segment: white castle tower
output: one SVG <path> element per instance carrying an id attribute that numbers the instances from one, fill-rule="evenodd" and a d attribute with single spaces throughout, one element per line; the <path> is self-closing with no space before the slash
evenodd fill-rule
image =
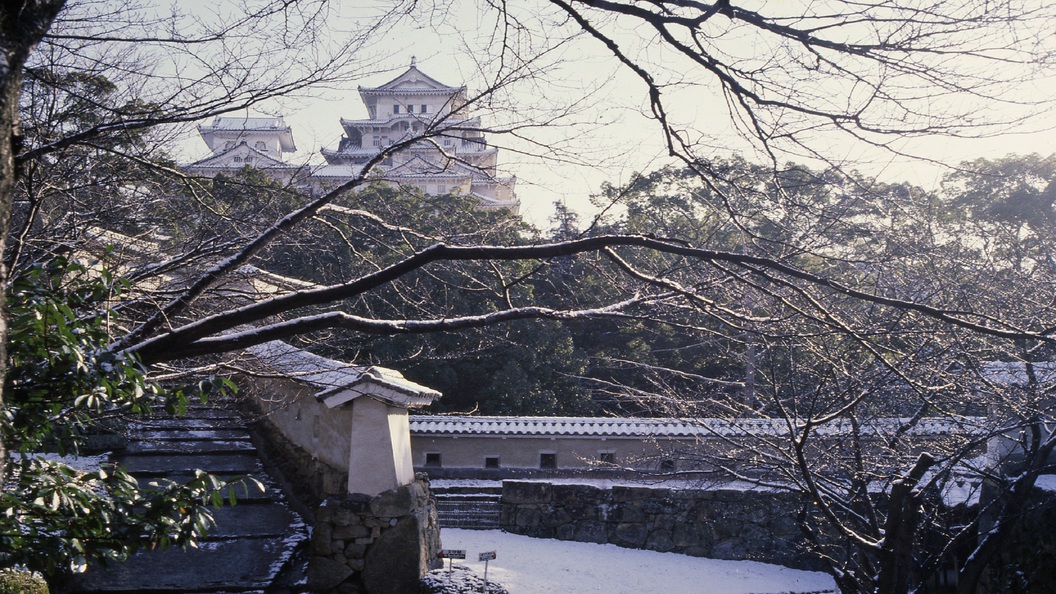
<path id="1" fill-rule="evenodd" d="M 396 78 L 378 87 L 359 87 L 360 96 L 368 111 L 369 120 L 340 120 L 345 132 L 337 149 L 323 149 L 322 154 L 328 163 L 312 173 L 312 185 L 317 190 L 327 190 L 352 179 L 368 161 L 386 147 L 432 129 L 440 132 L 429 140 L 414 142 L 380 164 L 377 170 L 379 179 L 395 184 L 415 186 L 432 195 L 457 191 L 476 198 L 483 209 L 504 208 L 517 211 L 520 204 L 514 192 L 515 178 L 497 176 L 498 149 L 489 145 L 481 130 L 480 118 L 466 115 L 466 87 L 447 86 L 421 72 L 412 57 L 410 68 Z"/>
<path id="2" fill-rule="evenodd" d="M 198 126 L 199 133 L 213 154 L 184 167 L 190 174 L 213 178 L 220 173 L 229 175 L 247 166 L 254 167 L 266 171 L 271 178 L 278 182 L 289 183 L 299 174 L 303 172 L 303 167 L 289 164 L 282 160 L 282 154 L 297 151 L 291 129 L 281 117 L 259 117 L 217 116 L 211 124 Z"/>

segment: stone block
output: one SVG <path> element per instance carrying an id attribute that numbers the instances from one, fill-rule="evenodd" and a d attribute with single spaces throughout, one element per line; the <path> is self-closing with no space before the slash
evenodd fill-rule
<path id="1" fill-rule="evenodd" d="M 361 524 L 356 524 L 348 526 L 342 526 L 336 527 L 333 531 L 333 539 L 352 540 L 369 536 L 371 533 L 371 529 Z"/>
<path id="2" fill-rule="evenodd" d="M 556 526 L 555 533 L 556 538 L 560 540 L 575 540 L 575 527 L 569 523 L 564 525 Z"/>
<path id="3" fill-rule="evenodd" d="M 645 521 L 645 515 L 642 511 L 641 506 L 636 502 L 628 502 L 617 506 L 609 512 L 609 518 L 613 521 L 620 523 L 639 523 Z"/>
<path id="4" fill-rule="evenodd" d="M 635 548 L 641 548 L 645 543 L 648 535 L 644 525 L 636 522 L 634 523 L 621 523 L 617 525 L 614 534 L 616 543 Z"/>
<path id="5" fill-rule="evenodd" d="M 589 542 L 603 544 L 608 542 L 606 523 L 594 521 L 584 521 L 576 524 L 573 539 L 578 542 Z"/>
<path id="6" fill-rule="evenodd" d="M 656 551 L 665 552 L 669 552 L 675 548 L 670 532 L 666 530 L 655 530 L 646 538 L 645 548 Z"/>
<path id="7" fill-rule="evenodd" d="M 367 545 L 353 543 L 347 545 L 344 550 L 345 557 L 350 560 L 360 559 L 364 558 L 367 550 Z"/>
<path id="8" fill-rule="evenodd" d="M 346 565 L 326 557 L 312 557 L 308 562 L 307 583 L 309 588 L 313 591 L 321 592 L 333 589 L 353 575 L 354 571 Z"/>
<path id="9" fill-rule="evenodd" d="M 550 502 L 552 498 L 552 486 L 548 483 L 520 481 L 503 481 L 502 500 L 505 503 L 520 504 L 545 504 Z"/>
<path id="10" fill-rule="evenodd" d="M 533 528 L 541 526 L 541 514 L 539 509 L 535 507 L 523 507 L 518 510 L 517 514 L 516 525 L 525 528 Z"/>
<path id="11" fill-rule="evenodd" d="M 313 530 L 310 545 L 313 554 L 324 556 L 329 556 L 331 552 L 330 545 L 332 538 L 332 526 L 328 523 L 317 523 Z"/>
<path id="12" fill-rule="evenodd" d="M 369 506 L 373 515 L 377 517 L 398 518 L 410 514 L 415 508 L 415 499 L 412 494 L 411 489 L 407 486 L 403 486 L 396 489 L 384 492 L 378 495 L 371 500 Z"/>
<path id="13" fill-rule="evenodd" d="M 550 510 L 549 513 L 542 511 L 539 518 L 539 525 L 550 527 L 555 527 L 570 523 L 575 519 L 575 516 L 560 508 L 555 510 Z"/>
<path id="14" fill-rule="evenodd" d="M 411 515 L 401 519 L 396 526 L 384 532 L 367 551 L 362 576 L 364 587 L 369 594 L 402 594 L 418 591 L 418 582 L 427 570 L 427 554 L 424 548 L 424 540 L 416 516 Z"/>

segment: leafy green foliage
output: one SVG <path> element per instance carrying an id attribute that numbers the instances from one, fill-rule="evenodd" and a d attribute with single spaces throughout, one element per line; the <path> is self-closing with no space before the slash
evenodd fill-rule
<path id="1" fill-rule="evenodd" d="M 90 561 L 120 560 L 137 549 L 196 544 L 213 522 L 209 507 L 224 504 L 223 494 L 234 486 L 202 472 L 185 484 L 160 482 L 144 487 L 125 471 L 99 457 L 79 457 L 86 439 L 108 419 L 147 413 L 160 405 L 173 413 L 185 409 L 190 393 L 230 389 L 229 382 L 209 379 L 194 387 L 165 391 L 148 381 L 145 369 L 136 361 L 107 349 L 118 322 L 111 306 L 126 283 L 103 268 L 58 257 L 23 270 L 11 282 L 8 358 L 2 428 L 4 443 L 18 455 L 7 463 L 0 503 L 0 567 L 25 567 L 53 578 L 84 569 Z"/>

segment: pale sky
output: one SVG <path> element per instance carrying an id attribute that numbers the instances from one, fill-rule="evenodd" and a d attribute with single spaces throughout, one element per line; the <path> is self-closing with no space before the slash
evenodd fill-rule
<path id="1" fill-rule="evenodd" d="M 489 142 L 507 149 L 500 153 L 500 167 L 519 178 L 517 190 L 526 219 L 544 228 L 556 200 L 585 213 L 591 210 L 588 197 L 604 182 L 622 183 L 635 171 L 649 171 L 668 163 L 656 123 L 642 115 L 646 109 L 644 86 L 624 69 L 593 39 L 577 38 L 541 56 L 536 77 L 510 86 L 483 115 L 485 127 L 552 117 L 551 108 L 572 108 L 572 113 L 549 126 L 524 130 L 521 138 L 490 136 Z M 293 128 L 299 152 L 286 158 L 292 161 L 320 162 L 319 148 L 335 146 L 343 134 L 338 119 L 367 117 L 355 86 L 377 86 L 402 73 L 414 55 L 420 70 L 449 85 L 467 84 L 471 93 L 487 86 L 488 77 L 498 71 L 494 23 L 471 2 L 452 0 L 445 11 L 406 19 L 358 56 L 369 63 L 388 70 L 266 106 L 254 113 L 282 114 Z M 718 157 L 737 152 L 752 160 L 754 150 L 734 132 L 724 101 L 707 78 L 698 78 L 687 68 L 684 78 L 678 61 L 657 48 L 639 29 L 622 30 L 624 49 L 657 66 L 672 84 L 664 92 L 674 120 Z M 898 149 L 948 164 L 981 157 L 1000 157 L 1010 153 L 1051 153 L 1056 113 L 1051 109 L 1034 115 L 1010 134 L 982 139 L 920 138 L 898 142 Z M 829 159 L 853 163 L 858 170 L 890 181 L 905 180 L 933 189 L 945 171 L 939 166 L 839 139 L 816 141 Z M 1017 87 L 1007 89 L 1008 96 L 1028 102 L 1056 98 L 1053 71 L 1024 72 Z M 333 35 L 340 37 L 342 27 L 363 15 L 362 7 L 375 4 L 361 1 L 332 6 Z M 568 31 L 556 26 L 546 39 L 522 41 L 521 52 L 538 51 Z M 737 38 L 732 30 L 731 48 L 758 53 L 776 51 L 751 40 Z M 955 96 L 929 107 L 939 111 L 961 107 L 956 103 L 980 100 Z M 563 146 L 557 159 L 542 158 L 535 143 Z M 192 137 L 186 144 L 190 158 L 205 156 L 206 146 Z M 993 113 L 1005 118 L 1019 115 L 1008 105 L 997 107 Z M 544 29 L 549 26 L 545 15 L 527 25 Z"/>

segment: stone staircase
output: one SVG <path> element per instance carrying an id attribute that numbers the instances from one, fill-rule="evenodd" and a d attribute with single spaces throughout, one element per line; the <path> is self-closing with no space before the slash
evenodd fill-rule
<path id="1" fill-rule="evenodd" d="M 247 482 L 247 489 L 236 489 L 237 505 L 213 510 L 216 525 L 196 549 L 171 548 L 164 551 L 140 551 L 125 563 L 93 568 L 75 580 L 69 590 L 75 592 L 140 593 L 235 593 L 284 591 L 276 583 L 294 555 L 295 548 L 307 538 L 305 524 L 286 502 L 276 482 L 265 472 L 245 423 L 237 411 L 201 406 L 190 409 L 187 415 L 179 418 L 155 418 L 136 423 L 131 429 L 132 439 L 124 451 L 117 455 L 118 461 L 143 484 L 162 478 L 186 482 L 197 468 L 223 478 L 249 476 L 261 483 L 259 488 Z"/>
<path id="2" fill-rule="evenodd" d="M 496 530 L 500 528 L 502 487 L 439 487 L 432 489 L 436 502 L 439 523 L 441 528 L 454 528 L 480 530 Z"/>

